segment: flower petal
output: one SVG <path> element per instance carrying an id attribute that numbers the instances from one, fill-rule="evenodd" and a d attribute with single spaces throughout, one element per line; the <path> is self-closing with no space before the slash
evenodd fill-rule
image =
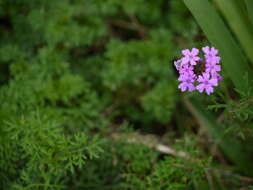
<path id="1" fill-rule="evenodd" d="M 197 81 L 200 82 L 204 82 L 205 81 L 203 77 L 200 75 L 199 74 Z"/>
<path id="2" fill-rule="evenodd" d="M 200 61 L 200 57 L 197 56 L 193 58 L 195 62 L 196 61 Z"/>
<path id="3" fill-rule="evenodd" d="M 210 47 L 208 46 L 206 46 L 202 48 L 203 52 L 207 54 L 209 53 L 210 49 Z"/>
<path id="4" fill-rule="evenodd" d="M 203 73 L 203 77 L 205 80 L 209 80 L 210 76 L 209 73 Z"/>
<path id="5" fill-rule="evenodd" d="M 182 65 L 183 64 L 187 64 L 189 62 L 189 58 L 187 57 L 183 57 L 181 60 Z"/>
<path id="6" fill-rule="evenodd" d="M 211 84 L 213 86 L 217 86 L 218 84 L 218 80 L 214 78 L 214 79 L 209 80 L 209 84 Z"/>
<path id="7" fill-rule="evenodd" d="M 189 56 L 191 53 L 189 49 L 184 49 L 186 50 L 182 50 L 182 54 L 186 56 Z"/>
<path id="8" fill-rule="evenodd" d="M 205 89 L 207 94 L 210 95 L 212 92 L 213 94 L 214 89 L 213 91 L 213 87 L 210 86 Z"/>
<path id="9" fill-rule="evenodd" d="M 188 88 L 190 92 L 195 90 L 195 86 L 191 83 L 188 83 Z"/>
<path id="10" fill-rule="evenodd" d="M 180 88 L 182 92 L 186 91 L 186 83 L 182 82 L 184 83 L 182 83 L 177 87 Z"/>
<path id="11" fill-rule="evenodd" d="M 194 59 L 190 59 L 190 64 L 192 65 L 196 65 L 197 64 L 195 60 L 194 62 Z"/>
<path id="12" fill-rule="evenodd" d="M 194 56 L 198 55 L 199 51 L 197 48 L 192 48 L 191 53 L 192 56 Z"/>
<path id="13" fill-rule="evenodd" d="M 204 91 L 205 87 L 205 85 L 204 84 L 200 84 L 195 88 L 201 93 Z"/>
<path id="14" fill-rule="evenodd" d="M 218 50 L 213 47 L 212 47 L 210 52 L 212 52 L 210 53 L 214 56 L 218 54 Z"/>

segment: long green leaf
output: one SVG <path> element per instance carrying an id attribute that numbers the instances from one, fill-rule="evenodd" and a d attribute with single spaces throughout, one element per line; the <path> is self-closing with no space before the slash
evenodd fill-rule
<path id="1" fill-rule="evenodd" d="M 253 1 L 251 0 L 245 0 L 245 1 L 247 8 L 248 14 L 251 21 L 253 27 Z"/>
<path id="2" fill-rule="evenodd" d="M 184 0 L 186 5 L 192 13 L 193 15 L 211 43 L 219 49 L 221 54 L 224 69 L 231 79 L 235 85 L 237 89 L 243 92 L 247 92 L 249 88 L 249 83 L 244 80 L 246 80 L 245 76 L 248 76 L 250 81 L 252 81 L 253 76 L 249 74 L 250 70 L 249 66 L 241 50 L 220 16 L 218 14 L 216 10 L 208 0 Z"/>
<path id="3" fill-rule="evenodd" d="M 214 0 L 219 7 L 221 11 L 225 17 L 228 23 L 236 35 L 241 44 L 241 45 L 252 64 L 253 64 L 253 52 L 252 54 L 253 46 L 253 34 L 251 25 L 248 18 L 243 11 L 239 5 L 238 7 L 238 0 Z M 242 0 L 241 3 L 245 3 Z"/>
<path id="4" fill-rule="evenodd" d="M 201 103 L 196 100 L 191 99 L 191 100 L 184 98 L 186 105 L 191 112 L 197 120 L 201 126 L 206 128 L 210 133 L 214 139 L 220 146 L 223 151 L 230 159 L 232 161 L 237 165 L 239 169 L 247 175 L 253 176 L 253 166 L 252 161 L 251 154 L 253 148 L 251 148 L 251 152 L 247 149 L 249 147 L 247 147 L 239 141 L 231 137 L 226 137 L 228 136 L 224 135 L 224 130 L 221 126 L 217 124 L 215 120 L 210 113 L 207 112 L 201 105 Z"/>

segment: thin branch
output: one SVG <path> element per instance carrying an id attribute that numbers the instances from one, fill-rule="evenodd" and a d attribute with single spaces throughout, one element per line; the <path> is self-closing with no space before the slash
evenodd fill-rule
<path id="1" fill-rule="evenodd" d="M 160 143 L 159 142 L 158 138 L 153 135 L 143 135 L 136 133 L 132 133 L 127 135 L 127 139 L 124 135 L 121 135 L 117 133 L 113 133 L 112 136 L 113 139 L 117 141 L 125 139 L 129 143 L 138 144 L 142 144 L 150 148 L 152 148 L 162 153 L 176 157 L 180 157 L 188 160 L 192 160 L 191 158 L 186 152 L 182 151 L 178 151 L 172 148 Z"/>
<path id="2" fill-rule="evenodd" d="M 207 170 L 205 170 L 205 172 L 207 179 L 208 182 L 211 190 L 215 190 L 214 185 L 214 183 L 212 177 L 211 172 Z"/>
<path id="3" fill-rule="evenodd" d="M 159 142 L 159 138 L 154 135 L 143 135 L 136 133 L 130 133 L 126 135 L 128 136 L 117 133 L 111 133 L 111 138 L 116 141 L 124 141 L 128 143 L 137 144 L 141 144 L 153 149 L 154 149 L 164 154 L 171 155 L 171 156 L 183 158 L 189 161 L 194 162 L 195 160 L 189 156 L 186 152 L 182 151 L 178 151 Z M 240 181 L 248 183 L 253 183 L 253 179 L 249 177 L 243 176 L 238 176 L 234 171 L 226 169 L 210 168 L 209 168 L 206 174 L 210 185 L 211 187 L 213 182 L 210 175 L 212 174 L 209 172 L 213 172 L 215 174 L 220 174 L 228 176 L 236 176 Z M 193 169 L 191 168 L 187 168 L 183 165 L 176 164 L 172 164 L 176 167 L 179 167 L 189 169 Z"/>
<path id="4" fill-rule="evenodd" d="M 124 20 L 118 19 L 110 19 L 107 21 L 109 25 L 113 25 L 118 27 L 127 29 L 135 31 L 137 31 L 140 37 L 140 38 L 145 39 L 147 35 L 148 31 L 149 30 L 138 22 L 135 19 L 130 22 Z"/>
<path id="5" fill-rule="evenodd" d="M 247 104 L 253 104 L 253 98 L 251 98 L 247 100 L 239 103 L 237 106 L 237 107 Z"/>

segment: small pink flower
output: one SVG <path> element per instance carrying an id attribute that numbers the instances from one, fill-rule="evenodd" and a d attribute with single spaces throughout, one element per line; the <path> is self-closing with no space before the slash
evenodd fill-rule
<path id="1" fill-rule="evenodd" d="M 202 49 L 205 54 L 206 62 L 209 63 L 218 64 L 220 62 L 220 58 L 221 57 L 217 56 L 218 52 L 218 50 L 213 47 L 205 46 L 207 47 L 203 47 Z"/>
<path id="2" fill-rule="evenodd" d="M 176 60 L 178 61 L 174 61 L 174 64 L 177 70 L 180 70 L 181 66 L 181 60 Z"/>
<path id="3" fill-rule="evenodd" d="M 212 57 L 217 55 L 218 54 L 218 50 L 213 47 L 206 46 L 202 48 L 202 49 L 205 54 L 206 55 Z"/>
<path id="4" fill-rule="evenodd" d="M 222 76 L 216 72 L 214 73 L 213 73 L 211 77 L 214 78 L 215 78 L 219 81 L 222 80 Z"/>
<path id="5" fill-rule="evenodd" d="M 210 74 L 208 73 L 203 73 L 202 77 L 201 75 L 199 76 L 197 81 L 201 84 L 197 85 L 196 89 L 201 93 L 204 91 L 209 95 L 214 92 L 213 86 L 217 86 L 218 84 L 218 80 L 215 78 L 210 78 Z"/>
<path id="6" fill-rule="evenodd" d="M 174 62 L 174 64 L 178 71 L 180 76 L 179 76 L 178 80 L 180 83 L 178 87 L 182 92 L 187 91 L 192 91 L 197 90 L 201 93 L 205 92 L 205 93 L 209 95 L 214 92 L 214 86 L 218 86 L 218 82 L 222 79 L 221 75 L 217 72 L 221 71 L 221 66 L 219 65 L 221 58 L 217 55 L 219 51 L 212 47 L 207 46 L 202 49 L 204 53 L 204 58 L 198 57 L 199 50 L 195 48 L 191 49 L 193 50 L 186 49 L 182 51 L 183 57 L 178 60 Z"/>
<path id="7" fill-rule="evenodd" d="M 181 84 L 177 87 L 180 88 L 182 92 L 186 91 L 188 89 L 189 91 L 193 91 L 195 90 L 195 86 L 193 84 L 194 80 L 194 76 L 192 75 L 193 76 L 189 75 L 181 75 L 178 80 L 181 81 Z"/>
<path id="8" fill-rule="evenodd" d="M 196 65 L 197 64 L 196 62 L 200 60 L 200 57 L 198 57 L 199 50 L 195 48 L 192 48 L 191 52 L 189 49 L 182 50 L 182 54 L 185 56 L 181 59 L 183 65 L 189 63 L 192 65 Z"/>
<path id="9" fill-rule="evenodd" d="M 180 68 L 179 72 L 180 74 L 184 74 L 193 75 L 194 74 L 193 70 L 193 66 L 186 64 L 188 65 L 184 65 Z"/>
<path id="10" fill-rule="evenodd" d="M 212 74 L 217 73 L 215 72 L 221 71 L 221 66 L 219 65 L 217 65 L 213 63 L 206 63 L 205 67 L 206 67 L 205 73 L 206 72 L 210 72 Z"/>

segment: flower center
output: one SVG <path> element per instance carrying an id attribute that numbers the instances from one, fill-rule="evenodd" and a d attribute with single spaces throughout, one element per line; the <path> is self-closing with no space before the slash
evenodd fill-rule
<path id="1" fill-rule="evenodd" d="M 200 75 L 204 72 L 206 68 L 205 63 L 197 63 L 199 64 L 195 65 L 193 70 L 195 75 Z"/>

